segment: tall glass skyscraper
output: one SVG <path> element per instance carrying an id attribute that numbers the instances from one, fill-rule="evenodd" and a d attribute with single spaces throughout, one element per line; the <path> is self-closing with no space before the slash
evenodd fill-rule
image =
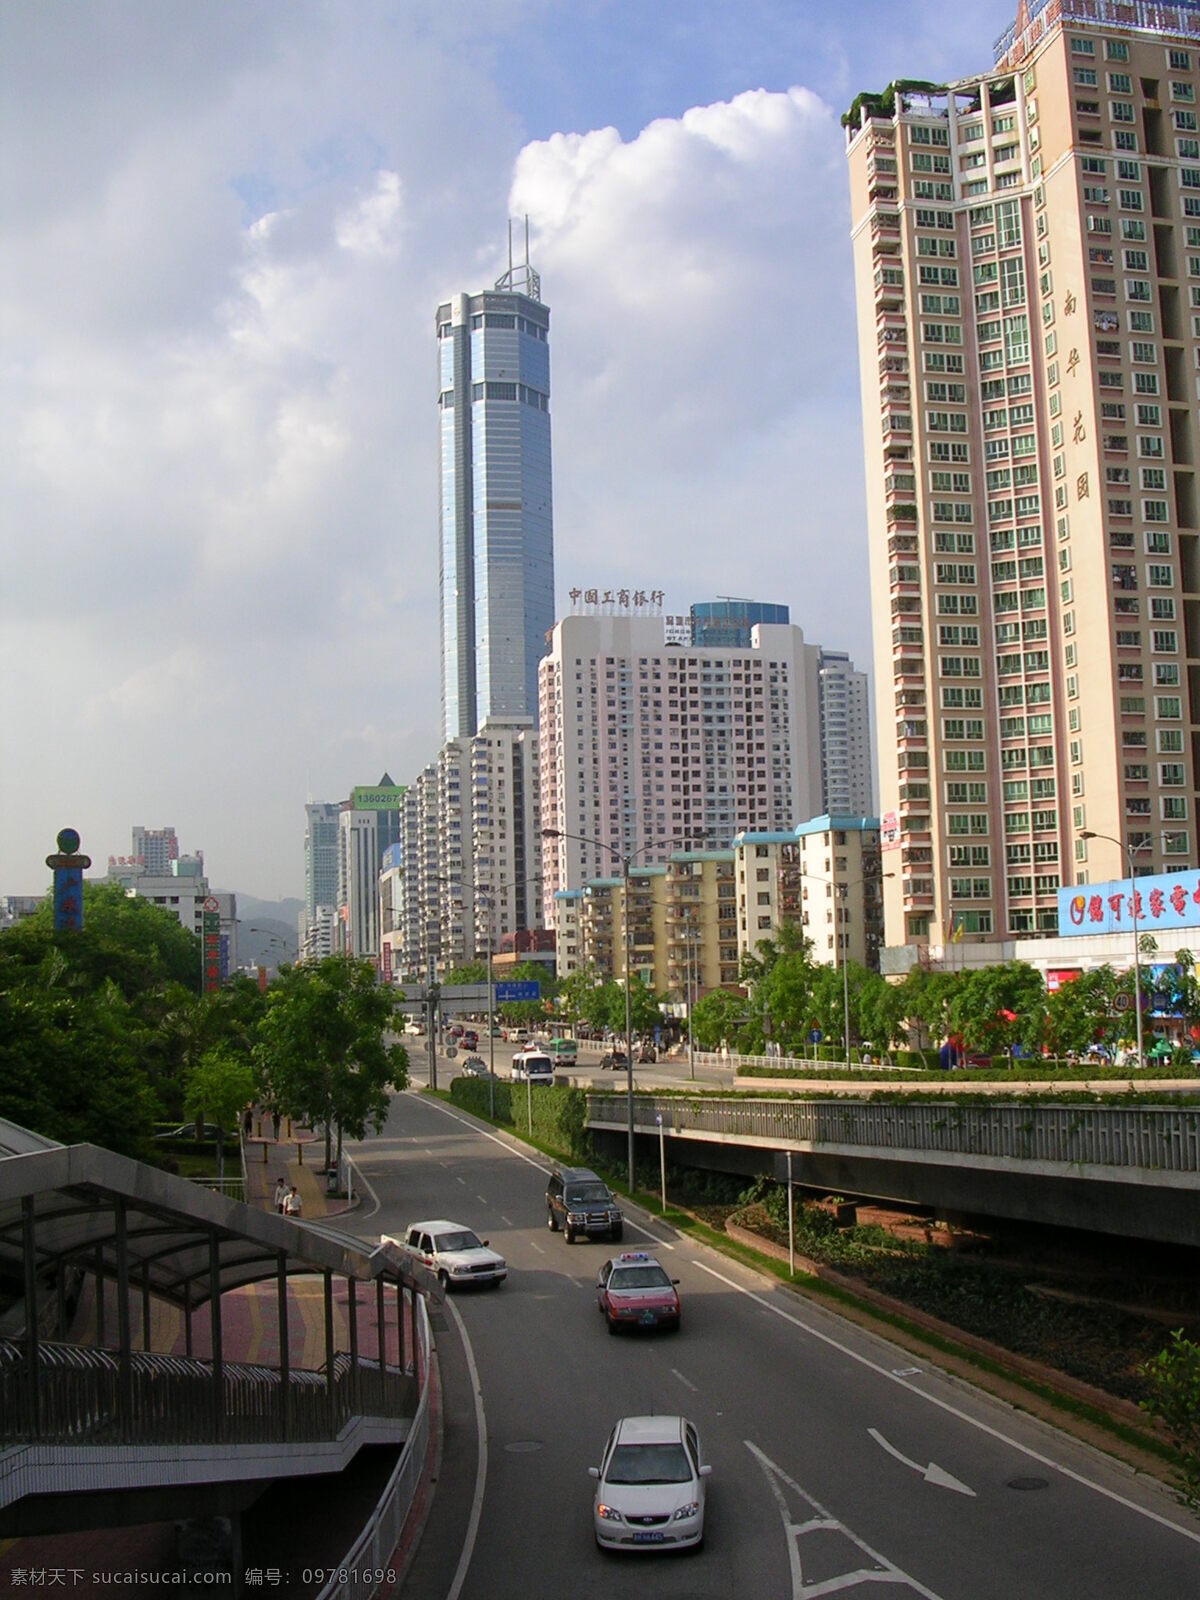
<path id="1" fill-rule="evenodd" d="M 457 296 L 438 308 L 440 455 L 440 575 L 443 741 L 473 737 L 485 722 L 538 716 L 537 670 L 554 617 L 554 597 L 548 309 L 540 300 L 540 280 L 527 261 L 505 273 L 490 292 Z"/>

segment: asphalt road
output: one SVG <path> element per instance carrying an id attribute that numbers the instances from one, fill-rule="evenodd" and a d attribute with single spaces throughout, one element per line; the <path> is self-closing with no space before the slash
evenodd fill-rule
<path id="1" fill-rule="evenodd" d="M 627 1217 L 625 1249 L 650 1241 L 682 1288 L 683 1331 L 610 1339 L 595 1306 L 595 1274 L 611 1248 L 600 1242 L 571 1245 L 545 1227 L 543 1162 L 444 1104 L 408 1094 L 396 1098 L 385 1133 L 355 1151 L 371 1195 L 353 1224 L 364 1236 L 399 1232 L 408 1221 L 445 1215 L 473 1226 L 507 1256 L 511 1276 L 500 1289 L 458 1293 L 435 1316 L 446 1420 L 445 1447 L 429 1523 L 403 1593 L 407 1600 L 485 1600 L 562 1594 L 580 1600 L 651 1586 L 655 1596 L 761 1600 L 875 1591 L 958 1600 L 1164 1600 L 1200 1594 L 1200 1521 L 1180 1511 L 1167 1491 L 952 1379 L 765 1279 L 637 1214 Z M 603 1557 L 592 1543 L 589 1474 L 616 1417 L 645 1411 L 684 1412 L 697 1424 L 712 1467 L 706 1546 L 690 1556 Z"/>

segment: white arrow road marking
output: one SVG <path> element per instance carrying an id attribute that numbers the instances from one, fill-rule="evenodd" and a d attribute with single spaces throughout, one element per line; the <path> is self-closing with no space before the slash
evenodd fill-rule
<path id="1" fill-rule="evenodd" d="M 898 1376 L 865 1355 L 753 1292 L 697 1258 L 691 1258 L 693 1264 L 730 1288 L 855 1362 L 968 1426 L 1134 1513 L 1199 1545 L 1200 1532 L 1130 1499 L 1020 1441 L 945 1400 L 918 1387 L 906 1378 Z"/>
<path id="2" fill-rule="evenodd" d="M 925 1600 L 941 1600 L 938 1595 L 878 1553 L 844 1524 L 835 1518 L 751 1441 L 745 1440 L 745 1444 L 762 1468 L 780 1513 L 788 1543 L 792 1600 L 810 1600 L 868 1582 L 905 1584 Z M 799 1540 L 811 1532 L 836 1532 L 856 1547 L 872 1564 L 822 1580 L 804 1584 Z M 794 1522 L 783 1489 L 784 1484 L 816 1514 L 802 1522 Z"/>
<path id="3" fill-rule="evenodd" d="M 866 1431 L 883 1449 L 897 1460 L 915 1471 L 920 1472 L 926 1482 L 975 1498 L 975 1491 L 933 1463 L 923 1467 L 920 1463 L 911 1460 L 894 1447 L 877 1429 L 870 1428 Z"/>

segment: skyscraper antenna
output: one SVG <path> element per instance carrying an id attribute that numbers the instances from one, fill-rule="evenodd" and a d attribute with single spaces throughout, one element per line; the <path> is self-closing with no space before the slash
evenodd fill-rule
<path id="1" fill-rule="evenodd" d="M 524 217 L 525 241 L 525 258 L 523 264 L 514 266 L 513 255 L 512 218 L 508 218 L 508 270 L 495 282 L 495 290 L 523 293 L 533 300 L 541 302 L 540 276 L 533 268 L 530 261 L 530 241 L 529 218 L 527 213 Z"/>

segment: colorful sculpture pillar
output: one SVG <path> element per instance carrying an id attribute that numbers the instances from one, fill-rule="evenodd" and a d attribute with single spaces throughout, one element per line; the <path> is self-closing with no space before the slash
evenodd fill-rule
<path id="1" fill-rule="evenodd" d="M 80 836 L 74 829 L 65 828 L 57 834 L 58 852 L 47 857 L 45 862 L 53 871 L 54 930 L 81 930 L 83 926 L 83 871 L 92 865 L 91 858 L 79 852 Z"/>

